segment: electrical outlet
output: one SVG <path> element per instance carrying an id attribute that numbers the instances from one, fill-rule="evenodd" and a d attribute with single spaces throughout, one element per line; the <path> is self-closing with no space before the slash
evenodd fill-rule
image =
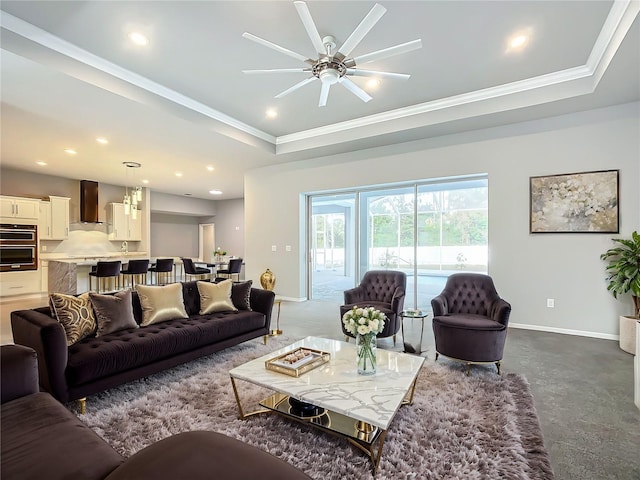
<path id="1" fill-rule="evenodd" d="M 47 247 L 46 245 L 42 245 L 42 251 L 45 252 L 47 251 Z"/>
<path id="2" fill-rule="evenodd" d="M 547 307 L 550 308 L 554 308 L 555 306 L 555 300 L 551 298 L 548 298 L 547 301 Z"/>
<path id="3" fill-rule="evenodd" d="M 271 251 L 274 252 L 278 251 L 277 250 L 277 246 L 276 245 L 272 245 L 271 247 Z"/>
<path id="4" fill-rule="evenodd" d="M 291 252 L 292 248 L 291 245 L 287 245 L 286 244 L 285 249 L 287 252 Z"/>

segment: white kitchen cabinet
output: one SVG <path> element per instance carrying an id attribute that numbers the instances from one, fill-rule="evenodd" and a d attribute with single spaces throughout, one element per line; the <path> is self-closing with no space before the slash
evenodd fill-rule
<path id="1" fill-rule="evenodd" d="M 125 216 L 124 209 L 124 204 L 120 203 L 111 203 L 108 212 L 109 216 L 108 221 L 110 230 L 109 235 L 109 240 L 122 241 L 138 241 L 142 240 L 142 235 L 141 212 L 138 211 L 136 219 L 133 219 L 131 214 Z"/>
<path id="2" fill-rule="evenodd" d="M 40 204 L 40 227 L 39 232 L 41 240 L 60 240 L 67 239 L 69 234 L 69 207 L 70 199 L 66 197 L 49 196 L 49 202 L 43 201 Z"/>
<path id="3" fill-rule="evenodd" d="M 18 197 L 0 196 L 0 217 L 7 219 L 13 219 L 28 220 L 37 221 L 39 217 L 39 200 Z"/>
<path id="4" fill-rule="evenodd" d="M 8 296 L 38 293 L 41 291 L 41 273 L 36 270 L 31 271 L 0 272 L 0 296 Z"/>

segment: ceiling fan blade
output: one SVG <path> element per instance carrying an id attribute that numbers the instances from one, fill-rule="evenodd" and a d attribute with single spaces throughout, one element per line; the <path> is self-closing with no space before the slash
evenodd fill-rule
<path id="1" fill-rule="evenodd" d="M 317 79 L 317 77 L 313 76 L 301 81 L 286 90 L 275 96 L 275 98 L 281 98 L 296 90 Z"/>
<path id="2" fill-rule="evenodd" d="M 319 107 L 322 107 L 326 106 L 327 101 L 331 85 L 328 83 L 322 83 L 322 85 L 319 102 Z"/>
<path id="3" fill-rule="evenodd" d="M 392 56 L 409 52 L 418 49 L 422 47 L 422 43 L 421 38 L 413 41 L 408 42 L 398 45 L 355 57 L 345 62 L 345 64 L 349 67 L 378 60 Z"/>
<path id="4" fill-rule="evenodd" d="M 312 71 L 309 67 L 308 69 L 302 68 L 292 68 L 288 69 L 263 69 L 243 70 L 242 72 L 246 74 L 256 74 L 285 73 L 307 73 Z"/>
<path id="5" fill-rule="evenodd" d="M 269 41 L 256 36 L 245 31 L 242 35 L 243 37 L 284 54 L 305 62 L 310 61 L 307 57 L 280 46 Z"/>
<path id="6" fill-rule="evenodd" d="M 359 87 L 349 79 L 343 76 L 339 79 L 339 83 L 340 83 L 357 96 L 365 102 L 369 102 L 372 98 L 369 94 Z"/>
<path id="7" fill-rule="evenodd" d="M 301 1 L 295 1 L 294 4 L 299 16 L 316 51 L 321 54 L 327 54 L 326 49 L 315 24 L 312 18 L 309 10 L 305 2 Z"/>
<path id="8" fill-rule="evenodd" d="M 339 49 L 338 53 L 342 54 L 344 57 L 348 57 L 353 50 L 362 40 L 366 35 L 375 25 L 386 12 L 386 10 L 381 4 L 375 4 L 374 6 L 351 34 Z"/>
<path id="9" fill-rule="evenodd" d="M 410 78 L 410 74 L 406 74 L 389 72 L 376 71 L 364 70 L 355 68 L 347 69 L 347 75 L 353 76 L 372 77 L 386 78 L 390 79 L 401 80 L 407 80 Z"/>

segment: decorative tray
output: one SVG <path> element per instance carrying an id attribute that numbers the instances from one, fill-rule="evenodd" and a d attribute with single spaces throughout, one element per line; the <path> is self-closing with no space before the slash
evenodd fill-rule
<path id="1" fill-rule="evenodd" d="M 272 370 L 281 373 L 292 376 L 297 377 L 329 361 L 331 357 L 329 353 L 309 348 L 300 347 L 292 351 L 278 356 L 266 361 L 265 364 L 266 369 Z"/>

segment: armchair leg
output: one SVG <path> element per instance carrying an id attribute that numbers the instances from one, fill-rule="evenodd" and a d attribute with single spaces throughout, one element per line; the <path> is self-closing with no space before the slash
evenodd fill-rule
<path id="1" fill-rule="evenodd" d="M 435 361 L 437 361 L 439 356 L 439 354 L 436 350 L 435 357 Z"/>
<path id="2" fill-rule="evenodd" d="M 496 361 L 498 362 L 495 362 L 497 369 L 497 373 L 500 377 L 501 375 L 501 361 Z"/>
<path id="3" fill-rule="evenodd" d="M 467 369 L 466 370 L 466 375 L 469 376 L 470 376 L 470 373 L 471 363 L 468 363 L 467 361 L 466 365 Z"/>
<path id="4" fill-rule="evenodd" d="M 348 344 L 349 342 L 350 337 L 346 335 L 345 336 L 345 340 Z"/>
<path id="5" fill-rule="evenodd" d="M 393 344 L 395 348 L 396 345 L 396 334 L 394 334 L 393 337 Z"/>

